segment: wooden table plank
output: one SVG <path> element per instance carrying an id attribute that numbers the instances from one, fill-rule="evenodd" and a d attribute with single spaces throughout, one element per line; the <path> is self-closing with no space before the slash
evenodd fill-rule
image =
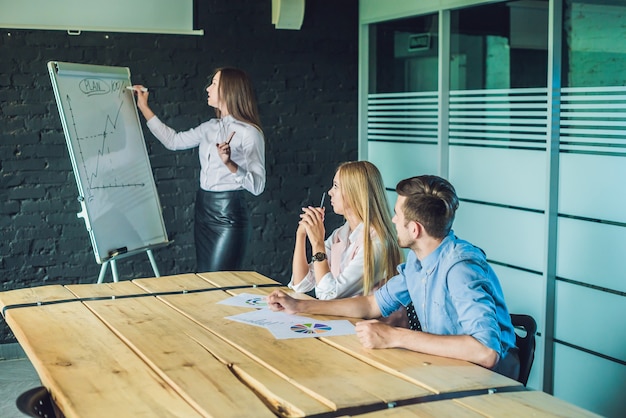
<path id="1" fill-rule="evenodd" d="M 198 276 L 218 287 L 239 286 L 253 285 L 255 284 L 260 285 L 275 284 L 279 286 L 283 286 L 278 282 L 256 272 L 250 271 L 231 271 L 229 272 L 220 272 L 198 273 Z"/>
<path id="2" fill-rule="evenodd" d="M 188 334 L 195 334 L 199 326 L 154 297 L 142 297 L 84 302 L 92 311 L 183 397 L 198 410 L 203 411 L 206 416 L 238 417 L 247 415 L 252 409 L 258 417 L 264 416 L 271 417 L 275 416 L 248 387 L 242 384 L 226 365 L 217 359 L 201 345 L 190 338 Z"/>
<path id="3" fill-rule="evenodd" d="M 354 336 L 341 336 L 329 338 L 320 337 L 321 340 L 349 354 L 390 373 L 394 374 L 421 386 L 430 392 L 441 393 L 512 386 L 521 386 L 521 383 L 476 365 L 463 361 L 399 349 L 387 349 L 381 350 L 364 348 Z M 276 289 L 270 288 L 259 288 L 257 293 L 268 294 Z M 342 319 L 338 317 L 317 315 L 317 319 Z M 248 291 L 245 289 L 238 289 L 228 292 L 236 294 Z M 216 284 L 223 285 L 225 279 L 219 281 L 215 278 Z M 359 319 L 348 318 L 354 322 Z M 298 295 L 299 298 L 307 295 Z"/>
<path id="4" fill-rule="evenodd" d="M 284 416 L 304 416 L 304 411 L 295 405 L 300 405 L 310 413 L 321 413 L 330 412 L 330 408 L 324 405 L 284 379 L 201 327 L 190 325 L 189 319 L 181 316 L 178 321 L 172 322 L 173 318 L 181 315 L 161 302 L 166 311 L 164 315 L 168 318 L 168 325 L 152 330 L 155 321 L 146 322 L 136 316 L 134 312 L 145 312 L 146 308 L 136 307 L 127 315 L 111 319 L 110 313 L 98 306 L 93 307 L 108 324 L 124 336 L 138 352 L 152 352 L 150 362 L 153 367 L 170 380 L 182 391 L 189 381 L 200 379 L 199 372 L 206 373 L 211 381 L 215 380 L 220 386 L 227 386 L 228 398 L 236 399 L 239 405 L 221 405 L 225 402 L 215 402 L 206 395 L 213 392 L 207 384 L 196 385 L 197 389 L 188 391 L 195 404 L 200 404 L 203 409 L 212 409 L 217 411 L 219 416 L 228 416 L 228 410 L 237 411 L 235 415 L 247 415 L 251 407 L 257 404 L 258 400 L 245 401 L 253 391 L 257 391 L 276 414 Z M 94 293 L 100 296 L 124 296 L 148 291 L 134 283 L 152 283 L 151 292 L 165 292 L 203 289 L 212 287 L 206 281 L 193 274 L 186 274 L 155 279 L 137 279 L 132 284 L 128 282 L 110 283 L 106 286 L 94 285 L 78 285 L 68 286 L 77 296 L 84 297 Z M 248 389 L 237 382 L 232 382 L 233 376 L 246 383 Z M 164 316 L 158 308 L 152 317 Z M 176 351 L 178 343 L 184 346 L 184 352 Z M 174 327 L 170 334 L 163 336 L 165 329 Z M 218 394 L 224 392 L 223 388 L 214 388 Z M 180 357 L 172 356 L 174 352 L 180 353 Z M 221 367 L 215 364 L 216 360 L 221 361 Z M 120 305 L 119 298 L 114 305 Z M 204 370 L 212 367 L 218 370 Z M 155 309 L 151 306 L 147 310 Z M 166 352 L 164 356 L 159 352 Z"/>
<path id="5" fill-rule="evenodd" d="M 325 342 L 380 369 L 421 386 L 430 392 L 441 393 L 513 386 L 521 386 L 521 383 L 474 364 L 459 360 L 409 351 L 401 349 L 365 349 L 354 335 L 328 338 L 320 337 L 320 340 Z M 276 289 L 270 288 L 257 288 L 257 293 L 268 294 Z M 228 292 L 233 294 L 248 293 L 248 289 L 236 289 Z M 318 316 L 314 318 L 323 319 L 347 319 L 331 316 Z M 347 318 L 354 322 L 359 319 Z M 307 295 L 299 295 L 300 298 Z"/>
<path id="6" fill-rule="evenodd" d="M 5 318 L 55 400 L 67 417 L 98 416 L 264 416 L 294 416 L 339 414 L 368 417 L 396 416 L 403 417 L 451 417 L 502 416 L 503 411 L 513 417 L 540 416 L 592 417 L 598 416 L 542 392 L 521 390 L 518 383 L 480 367 L 465 362 L 396 349 L 368 350 L 363 348 L 354 335 L 324 338 L 276 340 L 267 329 L 228 320 L 224 317 L 250 310 L 216 303 L 231 295 L 241 293 L 267 294 L 275 289 L 256 285 L 282 285 L 255 272 L 220 272 L 182 275 L 94 285 L 44 286 L 0 293 L 0 308 L 6 307 Z M 437 393 L 446 393 L 457 398 L 436 401 Z M 486 388 L 501 388 L 501 392 L 479 396 Z M 512 386 L 514 391 L 506 392 L 504 386 Z"/>
<path id="7" fill-rule="evenodd" d="M 414 382 L 435 393 L 443 393 L 488 388 L 493 388 L 509 386 L 522 386 L 519 382 L 506 377 L 474 364 L 459 360 L 419 353 L 401 349 L 367 349 L 362 346 L 359 341 L 351 336 L 340 336 L 331 338 L 320 338 L 328 343 L 384 370 L 404 376 L 409 380 Z"/>
<path id="8" fill-rule="evenodd" d="M 399 418 L 413 418 L 417 417 L 422 418 L 484 418 L 485 416 L 456 403 L 452 400 L 443 400 L 391 408 L 352 416 L 360 418 L 384 418 L 388 417 Z"/>
<path id="9" fill-rule="evenodd" d="M 4 308 L 8 306 L 28 303 L 49 302 L 69 299 L 73 299 L 76 297 L 61 285 L 50 285 L 38 287 L 18 289 L 4 292 L 0 292 L 0 310 L 4 310 Z"/>
<path id="10" fill-rule="evenodd" d="M 428 390 L 413 396 L 422 396 L 430 392 L 439 393 L 508 386 L 520 386 L 517 382 L 473 364 L 458 360 L 450 359 L 397 349 L 375 350 L 364 349 L 354 336 L 340 336 L 342 337 L 320 338 L 325 342 L 367 362 L 382 370 L 423 387 Z M 150 292 L 164 292 L 170 290 L 174 283 L 162 281 L 158 283 L 151 281 L 145 282 Z M 253 293 L 267 294 L 275 289 L 269 288 L 256 288 Z M 251 289 L 235 289 L 228 292 L 235 294 L 244 292 L 249 293 Z M 227 279 L 213 281 L 217 285 L 225 285 Z M 235 314 L 246 310 L 233 310 L 231 314 Z M 191 290 L 193 288 L 188 282 L 185 287 Z M 241 324 L 230 324 L 234 327 L 241 327 Z M 317 317 L 327 319 L 336 317 Z M 228 316 L 225 311 L 222 316 Z M 215 276 L 223 277 L 217 273 Z M 241 332 L 245 332 L 245 326 Z"/>
<path id="11" fill-rule="evenodd" d="M 539 417 L 585 418 L 598 417 L 600 416 L 566 402 L 540 391 L 524 390 L 518 392 L 502 393 L 462 397 L 455 399 L 444 400 L 397 407 L 353 416 L 358 418 L 407 417 L 431 417 L 435 418 L 446 417 L 454 418 L 459 417 L 489 417 L 498 418 L 504 416 L 515 418 Z"/>
<path id="12" fill-rule="evenodd" d="M 151 278 L 135 279 L 131 282 L 148 292 L 182 292 L 188 290 L 192 290 L 218 288 L 220 286 L 215 286 L 198 275 L 189 273 L 191 274 L 185 274 L 161 277 L 157 278 Z M 143 283 L 148 283 L 150 286 L 144 286 Z"/>
<path id="13" fill-rule="evenodd" d="M 333 409 L 357 405 L 379 402 L 385 403 L 398 399 L 407 399 L 428 394 L 429 392 L 411 383 L 370 366 L 315 339 L 276 340 L 268 330 L 228 320 L 224 317 L 247 311 L 243 308 L 215 304 L 225 296 L 212 292 L 181 295 L 164 296 L 163 299 L 253 358 L 257 360 Z M 315 353 L 316 358 L 325 360 L 325 362 L 311 361 L 306 353 Z M 342 375 L 340 380 L 335 378 Z M 153 292 L 157 289 L 148 289 Z"/>
<path id="14" fill-rule="evenodd" d="M 36 369 L 42 382 L 49 390 L 54 400 L 67 417 L 78 417 L 93 416 L 95 410 L 99 416 L 201 416 L 185 401 L 158 375 L 117 337 L 79 301 L 7 310 L 7 322 Z"/>
<path id="15" fill-rule="evenodd" d="M 582 418 L 599 417 L 599 416 L 541 391 L 530 391 L 525 391 L 506 393 L 499 393 L 470 397 L 460 398 L 453 401 L 488 417 L 501 417 L 504 410 L 508 412 L 506 416 L 524 418 L 533 416 L 552 417 Z"/>
<path id="16" fill-rule="evenodd" d="M 221 361 L 228 365 L 238 377 L 261 396 L 277 415 L 288 417 L 298 417 L 315 414 L 332 413 L 332 409 L 292 383 L 287 379 L 243 353 L 217 336 L 209 332 L 200 332 L 200 328 L 194 328 L 195 333 L 191 337 L 200 344 L 209 352 Z"/>
<path id="17" fill-rule="evenodd" d="M 145 290 L 130 281 L 120 281 L 118 282 L 95 284 L 86 284 L 66 285 L 65 288 L 78 298 L 97 298 L 139 294 L 146 294 Z"/>

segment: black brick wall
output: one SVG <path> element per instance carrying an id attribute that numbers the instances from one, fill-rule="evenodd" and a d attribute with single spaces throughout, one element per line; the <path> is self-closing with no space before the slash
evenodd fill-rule
<path id="1" fill-rule="evenodd" d="M 215 115 L 207 105 L 204 87 L 214 68 L 227 64 L 247 70 L 255 84 L 266 138 L 267 190 L 259 197 L 248 196 L 253 212 L 253 243 L 244 266 L 285 283 L 289 279 L 293 238 L 301 205 L 319 202 L 322 192 L 328 188 L 338 162 L 357 159 L 357 100 L 358 0 L 308 0 L 303 25 L 300 31 L 276 30 L 271 23 L 271 2 L 254 0 L 221 1 L 198 1 L 198 24 L 206 33 L 200 36 L 84 32 L 76 37 L 62 31 L 0 30 L 0 192 L 0 291 L 50 284 L 95 283 L 99 272 L 83 220 L 78 218 L 77 188 L 46 66 L 50 60 L 130 67 L 133 81 L 150 87 L 152 108 L 167 123 L 179 130 L 191 128 Z M 194 270 L 193 225 L 193 204 L 198 182 L 197 151 L 168 152 L 144 127 L 144 132 L 171 245 L 154 251 L 161 275 L 184 273 Z M 121 280 L 154 276 L 147 257 L 141 255 L 117 262 Z M 15 341 L 3 319 L 0 323 L 0 343 Z M 341 224 L 341 217 L 329 216 L 328 230 Z M 108 270 L 106 280 L 112 280 Z"/>

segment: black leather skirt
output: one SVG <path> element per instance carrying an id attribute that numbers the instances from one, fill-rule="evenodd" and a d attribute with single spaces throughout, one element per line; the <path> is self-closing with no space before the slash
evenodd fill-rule
<path id="1" fill-rule="evenodd" d="M 247 205 L 244 196 L 244 191 L 211 192 L 200 189 L 197 193 L 195 207 L 195 216 L 194 233 L 196 252 L 197 272 L 226 271 L 240 270 L 244 259 L 251 234 L 251 227 Z"/>

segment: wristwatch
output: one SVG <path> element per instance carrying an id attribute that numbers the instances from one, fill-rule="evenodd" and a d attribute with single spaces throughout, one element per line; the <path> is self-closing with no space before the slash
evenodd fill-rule
<path id="1" fill-rule="evenodd" d="M 327 257 L 325 252 L 318 252 L 314 254 L 311 259 L 311 262 L 321 261 L 326 260 Z"/>

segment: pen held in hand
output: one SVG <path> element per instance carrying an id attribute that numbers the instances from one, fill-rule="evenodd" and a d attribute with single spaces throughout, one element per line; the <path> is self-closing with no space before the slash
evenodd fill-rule
<path id="1" fill-rule="evenodd" d="M 322 196 L 321 202 L 320 205 L 321 208 L 324 207 L 324 204 L 326 193 L 325 191 Z"/>
<path id="2" fill-rule="evenodd" d="M 226 139 L 226 144 L 230 144 L 230 143 L 232 139 L 236 133 L 235 131 L 232 131 L 227 140 Z"/>
<path id="3" fill-rule="evenodd" d="M 135 89 L 133 86 L 127 86 L 126 89 L 135 91 L 136 90 L 144 92 L 147 92 L 148 90 L 148 89 L 144 87 Z"/>

